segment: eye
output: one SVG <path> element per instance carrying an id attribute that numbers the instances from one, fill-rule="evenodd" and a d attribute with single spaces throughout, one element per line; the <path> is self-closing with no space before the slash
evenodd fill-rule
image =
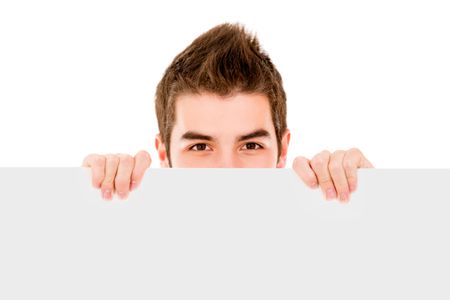
<path id="1" fill-rule="evenodd" d="M 196 144 L 190 147 L 189 150 L 194 151 L 205 151 L 207 146 L 205 143 L 199 143 L 201 144 Z M 197 150 L 194 150 L 195 149 Z"/>
<path id="2" fill-rule="evenodd" d="M 257 149 L 262 148 L 260 149 L 264 148 L 260 145 L 256 143 L 252 142 L 251 143 L 247 143 L 244 145 L 248 148 L 245 150 L 259 150 Z M 257 148 L 258 146 L 259 148 Z"/>

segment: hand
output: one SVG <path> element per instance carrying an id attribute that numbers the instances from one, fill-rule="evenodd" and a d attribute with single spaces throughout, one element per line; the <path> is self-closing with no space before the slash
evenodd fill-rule
<path id="1" fill-rule="evenodd" d="M 301 156 L 295 158 L 293 164 L 293 169 L 306 185 L 312 188 L 316 188 L 320 186 L 325 197 L 329 200 L 339 197 L 341 202 L 348 202 L 350 198 L 350 193 L 356 190 L 357 184 L 357 168 L 373 168 L 373 166 L 364 156 L 360 150 L 356 148 L 352 148 L 347 151 L 338 150 L 333 153 L 325 150 L 315 156 L 310 160 Z"/>
<path id="2" fill-rule="evenodd" d="M 142 150 L 136 154 L 134 158 L 132 156 L 125 154 L 111 154 L 105 155 L 91 154 L 86 157 L 83 162 L 82 167 L 88 167 L 92 168 L 92 185 L 96 188 L 101 188 L 103 198 L 110 201 L 114 192 L 116 191 L 121 199 L 126 199 L 130 191 L 134 190 L 140 183 L 144 175 L 146 170 L 151 165 L 151 158 L 149 153 Z"/>

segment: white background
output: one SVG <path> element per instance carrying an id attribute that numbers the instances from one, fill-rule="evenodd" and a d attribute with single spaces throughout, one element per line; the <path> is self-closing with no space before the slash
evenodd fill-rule
<path id="1" fill-rule="evenodd" d="M 446 103 L 450 98 L 450 11 L 448 1 L 288 1 L 220 1 L 57 1 L 0 1 L 0 166 L 79 166 L 88 153 L 135 153 L 143 148 L 151 152 L 154 167 L 160 167 L 153 141 L 157 128 L 154 112 L 154 94 L 157 83 L 172 59 L 200 34 L 222 22 L 240 22 L 256 34 L 283 76 L 288 97 L 288 125 L 292 132 L 288 164 L 298 155 L 310 157 L 324 149 L 333 150 L 358 147 L 377 168 L 450 168 L 450 146 L 448 142 L 449 112 Z"/>

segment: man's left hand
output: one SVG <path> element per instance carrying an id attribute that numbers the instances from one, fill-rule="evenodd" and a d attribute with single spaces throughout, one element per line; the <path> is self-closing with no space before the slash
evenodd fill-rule
<path id="1" fill-rule="evenodd" d="M 365 157 L 359 149 L 353 148 L 346 151 L 338 150 L 333 153 L 327 150 L 325 150 L 315 156 L 310 160 L 301 156 L 295 158 L 293 164 L 293 169 L 306 185 L 312 188 L 316 188 L 320 186 L 325 197 L 327 200 L 338 198 L 342 202 L 348 202 L 350 198 L 350 193 L 355 191 L 357 186 L 357 168 L 373 168 L 373 166 Z"/>

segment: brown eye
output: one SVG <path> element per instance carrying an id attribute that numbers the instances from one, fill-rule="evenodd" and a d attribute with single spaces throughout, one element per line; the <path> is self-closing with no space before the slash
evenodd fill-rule
<path id="1" fill-rule="evenodd" d="M 206 149 L 206 147 L 207 145 L 203 143 L 199 144 L 196 144 L 189 148 L 189 150 L 198 151 L 205 151 Z"/>
<path id="2" fill-rule="evenodd" d="M 256 149 L 262 148 L 262 146 L 256 143 L 251 142 L 253 143 L 248 143 L 245 145 L 247 148 L 247 150 L 258 150 Z M 258 146 L 259 148 L 257 148 Z"/>

